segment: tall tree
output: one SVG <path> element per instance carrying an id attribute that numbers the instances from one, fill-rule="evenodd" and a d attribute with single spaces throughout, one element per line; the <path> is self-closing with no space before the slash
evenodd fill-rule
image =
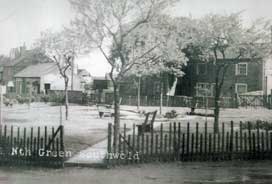
<path id="1" fill-rule="evenodd" d="M 68 30 L 64 30 L 60 32 L 53 33 L 48 30 L 46 31 L 41 33 L 41 38 L 37 41 L 36 45 L 41 48 L 50 59 L 55 62 L 58 68 L 59 72 L 59 73 L 62 77 L 64 81 L 64 85 L 65 107 L 65 116 L 66 120 L 68 120 L 69 110 L 69 105 L 68 88 L 70 77 L 74 71 L 72 71 L 72 67 L 73 65 L 74 59 L 79 51 L 79 47 L 78 40 L 74 40 L 73 37 L 74 38 L 72 34 L 70 34 Z"/>
<path id="2" fill-rule="evenodd" d="M 215 92 L 214 96 L 215 100 L 214 104 L 215 108 L 214 113 L 215 116 L 214 121 L 214 130 L 217 134 L 219 130 L 219 120 L 220 106 L 219 102 L 227 71 L 230 66 L 236 63 L 241 59 L 247 59 L 255 61 L 259 59 L 264 59 L 270 52 L 270 23 L 262 20 L 258 20 L 250 26 L 246 27 L 243 23 L 239 13 L 234 13 L 229 15 L 218 15 L 214 14 L 208 15 L 196 21 L 191 27 L 193 31 L 191 45 L 187 51 L 191 52 L 191 56 L 199 59 L 205 62 L 211 62 L 214 64 L 215 72 L 215 77 L 214 81 L 215 85 Z"/>
<path id="3" fill-rule="evenodd" d="M 127 48 L 127 57 L 132 59 L 145 53 L 141 53 L 149 47 L 151 48 L 154 44 L 154 43 L 158 43 L 158 46 L 153 50 L 145 55 L 142 59 L 141 65 L 134 65 L 129 72 L 125 75 L 144 76 L 153 76 L 160 79 L 160 112 L 162 112 L 162 105 L 163 89 L 170 86 L 164 86 L 166 79 L 168 75 L 172 75 L 177 78 L 183 76 L 182 67 L 187 63 L 187 59 L 182 51 L 187 45 L 187 37 L 179 35 L 179 28 L 176 24 L 176 20 L 175 19 L 165 15 L 155 17 L 152 22 L 143 26 L 139 27 L 136 32 L 126 39 Z M 139 95 L 139 83 L 137 86 Z M 145 62 L 148 60 L 150 62 Z M 139 98 L 138 101 L 139 104 Z"/>
<path id="4" fill-rule="evenodd" d="M 138 65 L 142 63 L 145 56 L 156 48 L 159 44 L 154 41 L 152 47 L 145 48 L 141 55 L 137 55 L 137 57 L 130 58 L 126 57 L 127 51 L 126 39 L 135 33 L 138 28 L 153 21 L 153 19 L 165 10 L 177 0 L 101 0 L 97 1 L 83 0 L 69 0 L 76 11 L 78 16 L 72 24 L 77 35 L 85 40 L 85 46 L 91 49 L 96 48 L 100 50 L 100 51 L 111 66 L 110 76 L 114 89 L 114 137 L 113 146 L 116 150 L 117 140 L 117 136 L 119 132 L 120 122 L 119 92 L 120 84 L 125 75 L 134 65 Z M 145 62 L 149 62 L 151 60 L 145 60 Z"/>

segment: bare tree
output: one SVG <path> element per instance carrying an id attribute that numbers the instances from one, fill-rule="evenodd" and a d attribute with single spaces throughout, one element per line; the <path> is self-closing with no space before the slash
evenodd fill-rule
<path id="1" fill-rule="evenodd" d="M 69 34 L 68 30 L 63 30 L 63 31 L 55 33 L 48 31 L 41 33 L 41 38 L 38 40 L 37 45 L 38 46 L 45 51 L 45 53 L 51 60 L 55 62 L 58 68 L 60 74 L 64 80 L 64 86 L 65 108 L 65 116 L 66 120 L 68 120 L 69 110 L 69 105 L 68 88 L 70 77 L 74 71 L 72 71 L 72 67 L 76 53 L 78 47 L 76 47 L 77 43 L 73 40 L 73 36 Z"/>
<path id="2" fill-rule="evenodd" d="M 116 150 L 117 140 L 117 136 L 119 132 L 120 121 L 119 92 L 120 84 L 126 73 L 135 65 L 140 65 L 144 57 L 155 49 L 159 44 L 155 42 L 151 47 L 144 48 L 141 55 L 134 57 L 126 58 L 127 50 L 126 39 L 135 33 L 138 28 L 153 21 L 154 18 L 176 1 L 177 0 L 101 0 L 97 1 L 81 0 L 69 0 L 76 11 L 78 16 L 72 24 L 75 32 L 81 39 L 85 40 L 85 46 L 91 49 L 98 48 L 100 51 L 111 66 L 110 77 L 113 84 L 114 92 L 114 144 L 113 146 Z M 147 62 L 151 60 L 144 60 Z"/>

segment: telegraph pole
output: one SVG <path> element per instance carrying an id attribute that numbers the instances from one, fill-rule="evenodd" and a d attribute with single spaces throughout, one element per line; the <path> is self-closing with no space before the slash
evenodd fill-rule
<path id="1" fill-rule="evenodd" d="M 3 118 L 2 119 L 3 113 L 2 112 L 2 108 L 3 104 L 2 106 L 3 102 L 3 88 L 4 87 L 0 86 L 0 101 L 1 99 L 0 106 L 0 125 L 2 125 L 2 120 Z"/>
<path id="2" fill-rule="evenodd" d="M 73 91 L 74 77 L 74 55 L 72 59 L 72 64 L 71 68 L 72 72 L 71 77 L 71 90 Z"/>

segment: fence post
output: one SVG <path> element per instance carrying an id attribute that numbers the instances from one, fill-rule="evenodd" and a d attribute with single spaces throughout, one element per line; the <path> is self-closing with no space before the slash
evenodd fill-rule
<path id="1" fill-rule="evenodd" d="M 269 152 L 269 136 L 268 127 L 265 131 L 266 135 L 266 151 L 268 155 Z M 268 122 L 266 122 L 267 128 L 268 126 Z"/>
<path id="2" fill-rule="evenodd" d="M 189 157 L 190 151 L 189 153 L 190 149 L 189 151 L 190 147 L 189 148 L 190 140 L 190 123 L 187 123 L 187 131 L 186 146 L 186 159 L 190 158 Z"/>
<path id="3" fill-rule="evenodd" d="M 177 139 L 176 135 L 177 137 L 176 133 L 177 135 L 176 127 L 177 129 L 176 124 L 176 122 L 174 122 L 174 128 L 173 137 L 173 141 L 174 155 L 174 160 L 176 160 L 178 155 L 178 150 L 177 152 L 178 148 L 177 143 L 176 137 Z"/>
<path id="4" fill-rule="evenodd" d="M 264 132 L 261 132 L 261 159 L 264 159 L 265 157 L 265 149 L 264 136 Z"/>
<path id="5" fill-rule="evenodd" d="M 135 141 L 136 143 L 135 134 L 135 126 L 136 128 L 135 124 L 133 124 L 133 128 L 132 141 L 132 145 L 133 151 L 132 149 L 134 155 L 135 152 Z"/>
<path id="6" fill-rule="evenodd" d="M 212 135 L 210 132 L 208 135 L 208 160 L 212 160 L 212 154 L 213 156 L 212 151 Z"/>
<path id="7" fill-rule="evenodd" d="M 241 154 L 244 154 L 243 159 L 246 159 L 244 160 L 248 159 L 248 147 L 247 143 L 248 145 L 247 136 L 246 132 L 244 132 L 244 153 Z"/>
<path id="8" fill-rule="evenodd" d="M 222 160 L 224 160 L 225 148 L 225 125 L 226 124 L 222 123 L 222 139 L 221 152 L 221 156 Z"/>
<path id="9" fill-rule="evenodd" d="M 151 127 L 151 132 L 150 137 L 151 135 L 150 146 L 150 153 L 151 159 L 153 159 L 153 155 L 154 145 L 154 136 L 153 127 Z M 152 124 L 151 126 L 153 126 Z"/>
<path id="10" fill-rule="evenodd" d="M 231 125 L 230 140 L 230 150 L 229 148 L 230 154 L 230 158 L 232 161 L 233 153 L 233 144 L 234 140 L 233 142 L 234 138 L 234 123 L 235 122 L 231 121 Z"/>
<path id="11" fill-rule="evenodd" d="M 37 148 L 36 146 L 37 150 L 36 148 L 36 153 L 38 156 L 38 152 L 40 148 L 40 127 L 38 127 L 38 131 L 37 140 Z M 18 136 L 19 138 L 19 135 Z"/>
<path id="12" fill-rule="evenodd" d="M 172 123 L 170 123 L 169 128 L 169 150 L 168 148 L 169 156 L 169 160 L 173 159 L 172 158 L 172 143 L 173 145 L 172 138 L 173 138 L 172 133 Z"/>
<path id="13" fill-rule="evenodd" d="M 141 134 L 141 160 L 139 161 L 144 162 L 145 152 L 144 145 L 145 147 L 145 139 L 144 134 Z"/>
<path id="14" fill-rule="evenodd" d="M 251 124 L 252 123 L 248 122 L 248 138 L 249 142 L 248 140 L 249 150 L 249 160 L 251 158 L 252 154 L 252 145 L 251 141 L 252 143 L 251 134 Z"/>
<path id="15" fill-rule="evenodd" d="M 162 159 L 163 155 L 163 125 L 161 122 L 160 133 L 160 160 L 164 160 Z"/>
<path id="16" fill-rule="evenodd" d="M 181 140 L 181 124 L 179 121 L 178 126 L 178 141 L 177 145 L 178 143 L 178 148 L 177 152 L 178 156 L 178 160 L 180 160 L 180 154 Z"/>
<path id="17" fill-rule="evenodd" d="M 196 139 L 195 150 L 196 158 L 198 155 L 198 148 L 199 144 L 198 146 L 199 138 L 199 124 L 197 121 L 196 126 Z"/>
<path id="18" fill-rule="evenodd" d="M 239 157 L 241 157 L 243 153 L 243 134 L 242 130 L 243 126 L 242 128 L 242 123 L 240 120 L 240 125 L 239 129 L 240 133 L 240 149 L 239 153 L 240 151 Z"/>
<path id="19" fill-rule="evenodd" d="M 204 155 L 206 156 L 204 156 L 206 161 L 207 157 L 207 122 L 205 122 L 205 126 L 204 135 Z"/>
<path id="20" fill-rule="evenodd" d="M 60 125 L 60 143 L 61 151 L 64 151 L 64 126 L 62 125 Z M 46 131 L 47 133 L 47 128 Z"/>
<path id="21" fill-rule="evenodd" d="M 13 144 L 13 126 L 11 126 L 11 137 L 10 135 L 11 139 L 11 147 L 15 146 Z"/>

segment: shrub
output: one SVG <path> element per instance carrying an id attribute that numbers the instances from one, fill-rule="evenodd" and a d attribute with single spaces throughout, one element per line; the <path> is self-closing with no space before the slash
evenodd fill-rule
<path id="1" fill-rule="evenodd" d="M 272 124 L 270 123 L 259 120 L 257 120 L 257 122 L 255 122 L 250 124 L 250 129 L 253 130 L 257 129 L 257 123 L 258 121 L 259 125 L 259 129 L 264 130 L 272 130 Z M 248 129 L 249 127 L 248 123 L 244 123 L 243 125 L 242 123 L 242 129 Z"/>
<path id="2" fill-rule="evenodd" d="M 178 115 L 176 111 L 174 110 L 169 111 L 171 112 L 166 112 L 166 114 L 164 116 L 165 118 L 172 119 L 177 117 Z"/>
<path id="3" fill-rule="evenodd" d="M 45 102 L 45 103 L 49 102 L 50 98 L 50 96 L 48 95 L 43 95 L 40 97 L 41 101 L 41 102 Z"/>
<path id="4" fill-rule="evenodd" d="M 16 101 L 17 100 L 19 104 L 29 103 L 29 97 L 25 96 L 24 96 L 17 95 L 16 97 Z M 32 96 L 31 101 L 31 102 L 35 102 L 33 101 L 35 100 Z"/>

